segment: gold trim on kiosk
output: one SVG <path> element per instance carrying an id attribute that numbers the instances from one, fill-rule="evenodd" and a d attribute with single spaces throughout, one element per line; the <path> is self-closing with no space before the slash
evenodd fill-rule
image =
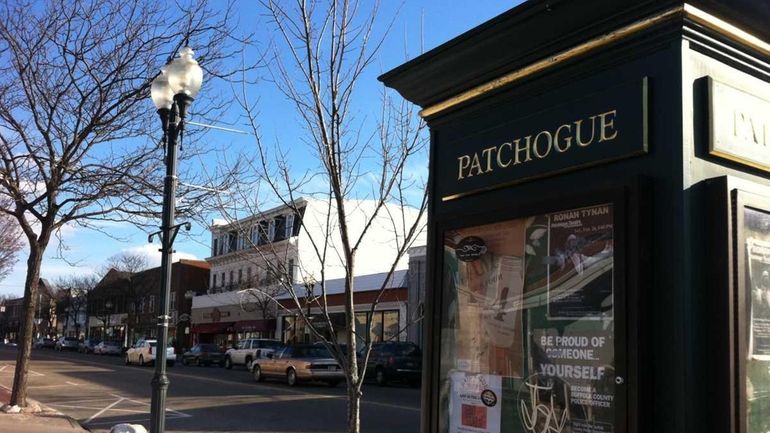
<path id="1" fill-rule="evenodd" d="M 685 4 L 662 12 L 656 15 L 634 23 L 602 36 L 597 37 L 575 47 L 566 50 L 504 75 L 498 78 L 470 89 L 446 100 L 428 107 L 420 111 L 421 117 L 426 118 L 505 86 L 526 77 L 545 70 L 564 62 L 581 56 L 666 21 L 679 17 L 688 18 L 697 23 L 756 50 L 770 56 L 770 44 L 754 36 L 749 33 L 689 4 Z"/>

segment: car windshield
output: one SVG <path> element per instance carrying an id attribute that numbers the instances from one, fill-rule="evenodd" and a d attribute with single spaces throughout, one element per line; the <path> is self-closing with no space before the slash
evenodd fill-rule
<path id="1" fill-rule="evenodd" d="M 421 356 L 421 352 L 418 346 L 412 345 L 397 345 L 395 352 L 397 356 Z"/>
<path id="2" fill-rule="evenodd" d="M 206 352 L 216 352 L 218 351 L 218 347 L 216 345 L 212 344 L 201 344 L 199 347 L 201 351 Z"/>
<path id="3" fill-rule="evenodd" d="M 322 346 L 316 347 L 296 347 L 293 352 L 293 356 L 296 358 L 331 358 L 332 356 L 327 348 Z"/>

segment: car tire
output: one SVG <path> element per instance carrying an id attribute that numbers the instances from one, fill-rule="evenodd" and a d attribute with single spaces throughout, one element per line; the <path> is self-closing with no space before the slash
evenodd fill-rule
<path id="1" fill-rule="evenodd" d="M 188 366 L 189 365 L 189 361 L 188 359 L 183 357 L 181 362 L 184 366 Z"/>
<path id="2" fill-rule="evenodd" d="M 130 360 L 128 354 L 126 354 L 125 359 L 125 365 L 130 365 Z"/>
<path id="3" fill-rule="evenodd" d="M 418 379 L 412 379 L 408 381 L 408 385 L 413 388 L 419 388 L 421 383 L 422 382 Z"/>
<path id="4" fill-rule="evenodd" d="M 168 362 L 167 363 L 167 367 L 172 368 L 174 367 L 175 363 L 174 361 L 170 361 Z"/>
<path id="5" fill-rule="evenodd" d="M 231 357 L 226 357 L 224 363 L 224 367 L 227 369 L 231 369 L 232 367 L 232 362 L 230 358 Z"/>
<path id="6" fill-rule="evenodd" d="M 251 370 L 253 361 L 251 357 L 246 357 L 245 361 L 245 365 L 247 370 Z"/>
<path id="7" fill-rule="evenodd" d="M 260 382 L 264 381 L 264 377 L 261 372 L 261 369 L 259 365 L 254 365 L 252 372 L 253 377 L 256 382 Z"/>
<path id="8" fill-rule="evenodd" d="M 375 372 L 375 380 L 378 386 L 383 386 L 387 385 L 388 380 L 385 371 L 382 367 L 378 367 Z"/>
<path id="9" fill-rule="evenodd" d="M 287 380 L 287 385 L 291 387 L 295 386 L 297 384 L 297 380 L 296 371 L 292 368 L 291 368 L 287 370 L 286 378 Z"/>
<path id="10" fill-rule="evenodd" d="M 145 363 L 144 360 L 143 355 L 140 355 L 139 358 L 139 366 L 143 367 L 144 365 L 145 367 Z"/>
<path id="11" fill-rule="evenodd" d="M 339 380 L 331 380 L 326 382 L 328 386 L 333 388 L 337 386 L 340 382 Z"/>

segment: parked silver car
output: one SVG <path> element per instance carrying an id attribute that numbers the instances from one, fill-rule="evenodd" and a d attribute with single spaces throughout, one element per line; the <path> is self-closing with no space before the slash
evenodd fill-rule
<path id="1" fill-rule="evenodd" d="M 100 340 L 96 339 L 89 338 L 79 343 L 78 351 L 81 353 L 94 353 L 95 348 L 100 342 Z"/>
<path id="2" fill-rule="evenodd" d="M 59 351 L 65 350 L 69 350 L 76 351 L 78 350 L 79 341 L 77 337 L 60 337 L 58 341 L 55 344 L 55 349 Z"/>
<path id="3" fill-rule="evenodd" d="M 120 342 L 112 341 L 103 341 L 95 346 L 94 350 L 94 354 L 105 355 L 122 355 L 122 345 Z"/>

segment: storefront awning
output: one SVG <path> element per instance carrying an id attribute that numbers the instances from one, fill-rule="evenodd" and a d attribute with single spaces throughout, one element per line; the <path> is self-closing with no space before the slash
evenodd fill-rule
<path id="1" fill-rule="evenodd" d="M 235 322 L 216 322 L 218 323 L 195 324 L 192 325 L 192 333 L 209 334 L 213 334 L 226 333 L 233 332 L 233 327 L 235 324 Z"/>
<path id="2" fill-rule="evenodd" d="M 276 319 L 261 319 L 259 320 L 250 320 L 235 322 L 234 328 L 236 332 L 261 332 L 275 330 L 276 326 Z"/>

